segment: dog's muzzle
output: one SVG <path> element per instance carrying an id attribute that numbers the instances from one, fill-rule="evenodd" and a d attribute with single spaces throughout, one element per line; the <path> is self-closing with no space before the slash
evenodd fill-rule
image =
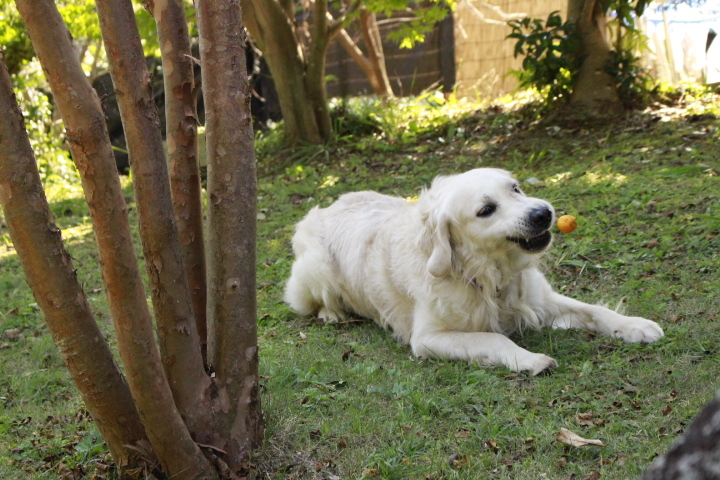
<path id="1" fill-rule="evenodd" d="M 552 236 L 551 231 L 547 230 L 539 235 L 528 238 L 514 237 L 508 237 L 507 239 L 519 245 L 524 250 L 528 252 L 539 252 L 544 250 L 552 242 Z"/>
<path id="2" fill-rule="evenodd" d="M 508 237 L 507 239 L 517 244 L 524 250 L 528 252 L 539 252 L 548 247 L 552 240 L 552 235 L 549 230 L 553 222 L 554 213 L 552 209 L 545 207 L 533 208 L 528 214 L 525 225 L 528 231 L 528 236 L 518 236 Z"/>

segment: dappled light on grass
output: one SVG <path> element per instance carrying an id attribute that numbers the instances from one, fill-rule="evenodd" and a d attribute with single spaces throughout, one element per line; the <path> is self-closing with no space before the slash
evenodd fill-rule
<path id="1" fill-rule="evenodd" d="M 618 186 L 622 184 L 627 182 L 628 178 L 626 175 L 620 173 L 614 172 L 601 172 L 589 171 L 584 175 L 583 179 L 587 184 L 592 185 L 596 185 L 601 183 L 608 183 L 614 186 Z"/>
<path id="2" fill-rule="evenodd" d="M 0 245 L 0 261 L 1 261 L 7 258 L 16 258 L 17 254 L 11 244 L 7 243 L 3 244 L 5 245 Z"/>
<path id="3" fill-rule="evenodd" d="M 717 119 L 706 117 L 691 121 L 682 105 L 668 122 L 649 121 L 643 113 L 616 124 L 583 131 L 563 128 L 550 138 L 544 126 L 535 126 L 509 102 L 499 109 L 479 108 L 459 117 L 443 114 L 442 107 L 428 105 L 438 122 L 405 144 L 363 134 L 337 142 L 312 159 L 303 152 L 274 173 L 258 176 L 258 205 L 267 217 L 258 222 L 258 293 L 261 387 L 268 428 L 266 444 L 254 459 L 259 472 L 272 479 L 368 478 L 432 478 L 537 480 L 543 472 L 549 478 L 591 478 L 597 470 L 607 479 L 637 478 L 656 453 L 663 452 L 716 389 L 720 352 L 712 339 L 720 337 L 718 254 L 720 250 L 720 192 L 717 157 L 720 140 Z M 504 167 L 514 172 L 528 195 L 549 199 L 558 213 L 574 214 L 581 226 L 570 235 L 556 235 L 552 249 L 544 259 L 546 273 L 560 292 L 591 303 L 604 301 L 613 306 L 625 296 L 627 313 L 660 321 L 668 336 L 654 345 L 631 345 L 573 330 L 527 331 L 512 338 L 526 349 L 551 353 L 562 365 L 549 376 L 536 377 L 460 362 L 419 360 L 370 321 L 357 320 L 332 326 L 294 315 L 281 300 L 293 259 L 290 247 L 293 225 L 315 205 L 324 206 L 349 191 L 376 190 L 410 200 L 437 175 L 463 171 L 480 166 Z M 49 401 L 57 418 L 73 419 L 80 405 L 67 377 L 58 380 L 55 373 L 63 371 L 51 341 L 39 326 L 42 322 L 23 278 L 8 257 L 2 257 L 0 272 L 0 338 L 7 329 L 19 329 L 19 338 L 0 350 L 0 397 L 7 398 L 0 410 L 0 477 L 12 479 L 42 474 L 49 448 L 30 448 L 34 432 L 52 432 L 54 463 L 83 460 L 78 450 L 59 448 L 74 438 L 76 426 L 61 423 L 43 431 Z M 79 277 L 89 291 L 101 284 L 86 226 L 84 211 L 54 203 L 51 207 L 66 238 L 72 242 Z M 601 439 L 606 446 L 573 448 L 554 441 L 561 427 L 574 431 L 584 439 Z M 97 292 L 92 305 L 109 322 L 103 292 Z M 268 155 L 258 157 L 261 164 L 276 161 Z M 84 431 L 78 434 L 86 445 L 92 438 Z M 0 257 L 6 251 L 0 236 Z"/>
<path id="4" fill-rule="evenodd" d="M 88 224 L 79 225 L 63 229 L 62 234 L 64 241 L 67 245 L 73 245 L 79 243 L 86 242 L 89 240 L 88 237 L 93 235 L 92 225 L 88 223 Z"/>
<path id="5" fill-rule="evenodd" d="M 264 365 L 273 452 L 261 461 L 278 478 L 357 478 L 488 478 L 490 471 L 495 477 L 537 480 L 539 472 L 550 478 L 598 478 L 636 478 L 655 454 L 664 450 L 694 413 L 713 395 L 719 354 L 706 340 L 719 335 L 716 269 L 720 224 L 709 217 L 720 217 L 717 169 L 717 119 L 689 120 L 683 114 L 668 122 L 654 122 L 641 115 L 616 124 L 587 130 L 558 128 L 554 137 L 515 110 L 479 110 L 451 123 L 465 130 L 449 138 L 447 123 L 405 145 L 365 137 L 345 144 L 324 164 L 304 163 L 301 179 L 290 166 L 287 174 L 264 178 L 262 206 L 274 210 L 259 234 L 264 265 L 258 281 L 268 286 L 261 290 Z M 564 293 L 592 303 L 604 301 L 613 306 L 624 296 L 626 312 L 660 321 L 668 336 L 655 345 L 627 345 L 574 330 L 530 332 L 512 338 L 526 349 L 551 352 L 562 365 L 548 377 L 531 377 L 465 363 L 419 360 L 369 321 L 331 326 L 293 315 L 280 300 L 293 258 L 289 251 L 293 225 L 313 206 L 354 190 L 374 190 L 411 199 L 437 175 L 463 171 L 480 166 L 496 166 L 513 170 L 528 195 L 549 199 L 559 214 L 574 214 L 582 226 L 570 235 L 558 235 L 544 262 L 552 283 Z M 554 441 L 562 427 L 585 439 L 600 439 L 607 446 L 572 448 Z M 339 178 L 335 185 L 318 188 L 330 174 Z M 343 389 L 329 388 L 329 383 L 343 381 Z M 706 135 L 687 135 L 702 130 Z"/>

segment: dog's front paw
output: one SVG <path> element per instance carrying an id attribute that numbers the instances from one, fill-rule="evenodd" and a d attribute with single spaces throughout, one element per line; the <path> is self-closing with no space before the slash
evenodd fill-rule
<path id="1" fill-rule="evenodd" d="M 623 340 L 629 343 L 651 343 L 655 342 L 664 336 L 663 330 L 656 322 L 639 317 L 628 317 L 621 326 L 615 329 L 614 336 Z"/>
<path id="2" fill-rule="evenodd" d="M 546 355 L 527 352 L 524 355 L 515 357 L 505 364 L 512 370 L 517 372 L 526 371 L 530 371 L 533 375 L 537 375 L 543 372 L 548 371 L 558 366 L 558 363 L 552 358 Z"/>
<path id="3" fill-rule="evenodd" d="M 539 357 L 536 361 L 532 369 L 527 369 L 532 371 L 533 375 L 537 375 L 544 372 L 548 371 L 557 367 L 558 365 L 557 361 L 550 357 L 542 354 L 536 355 Z"/>

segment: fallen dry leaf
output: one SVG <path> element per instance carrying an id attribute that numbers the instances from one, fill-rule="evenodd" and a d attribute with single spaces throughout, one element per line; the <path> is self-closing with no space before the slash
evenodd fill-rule
<path id="1" fill-rule="evenodd" d="M 11 341 L 15 341 L 19 339 L 20 337 L 20 330 L 16 328 L 12 329 L 9 329 L 4 332 L 6 338 Z"/>
<path id="2" fill-rule="evenodd" d="M 593 439 L 586 439 L 565 428 L 561 428 L 557 436 L 556 437 L 556 441 L 570 446 L 577 447 L 589 446 L 590 445 L 595 446 L 599 446 L 604 447 L 605 445 L 601 440 Z"/>
<path id="3" fill-rule="evenodd" d="M 362 471 L 361 475 L 364 477 L 370 476 L 374 476 L 380 473 L 378 469 L 372 468 L 363 468 Z"/>
<path id="4" fill-rule="evenodd" d="M 577 415 L 576 419 L 579 425 L 584 426 L 592 426 L 594 425 L 593 416 L 594 415 L 592 411 L 590 411 L 586 413 L 581 413 Z"/>

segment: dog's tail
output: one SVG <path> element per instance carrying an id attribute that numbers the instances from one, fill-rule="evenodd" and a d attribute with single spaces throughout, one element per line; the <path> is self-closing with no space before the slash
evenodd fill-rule
<path id="1" fill-rule="evenodd" d="M 336 287 L 331 263 L 320 240 L 324 226 L 317 207 L 310 211 L 302 221 L 297 225 L 296 232 L 293 238 L 293 250 L 296 256 L 292 269 L 291 275 L 286 285 L 284 300 L 295 312 L 301 315 L 311 315 L 318 314 L 323 317 L 326 321 L 335 320 L 342 315 L 342 307 Z"/>

